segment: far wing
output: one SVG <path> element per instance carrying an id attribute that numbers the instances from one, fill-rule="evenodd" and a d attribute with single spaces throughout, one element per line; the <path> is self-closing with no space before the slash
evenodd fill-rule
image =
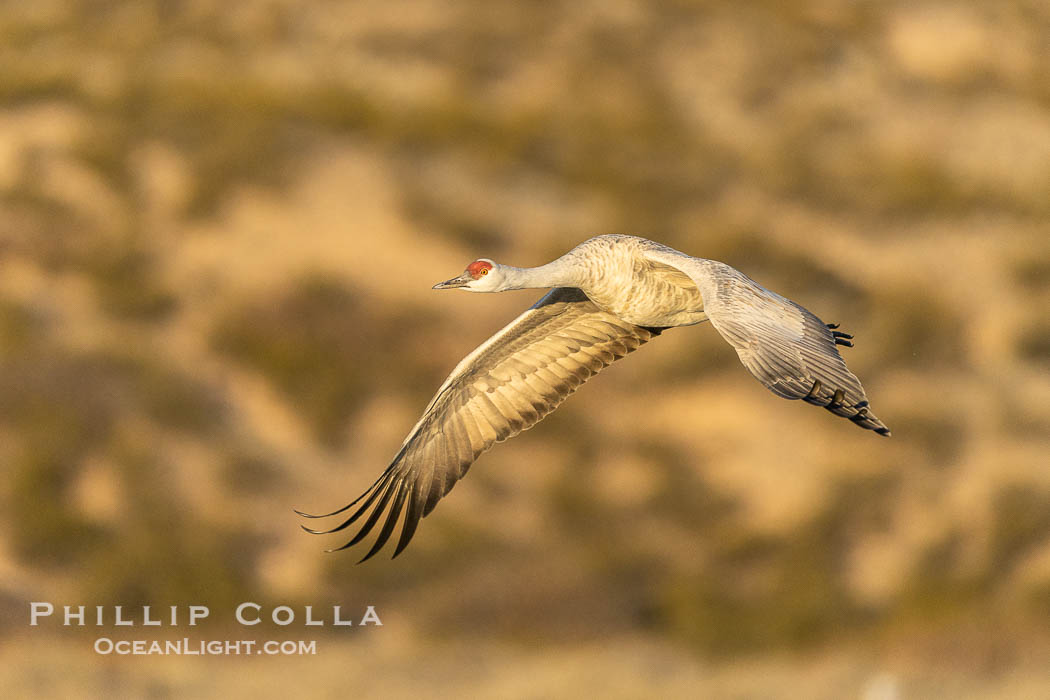
<path id="1" fill-rule="evenodd" d="M 800 399 L 825 408 L 837 415 L 848 418 L 859 426 L 886 436 L 891 432 L 868 408 L 869 404 L 860 381 L 847 367 L 837 348 L 835 335 L 818 317 L 799 305 L 759 285 L 739 271 L 721 262 L 690 257 L 671 249 L 659 249 L 648 254 L 656 260 L 676 267 L 692 277 L 703 297 L 705 313 L 718 332 L 735 348 L 741 361 L 756 378 L 777 395 L 789 399 Z"/>
<path id="2" fill-rule="evenodd" d="M 356 508 L 344 522 L 328 530 L 307 530 L 321 535 L 343 530 L 368 514 L 356 535 L 341 549 L 358 544 L 382 519 L 383 523 L 374 545 L 361 561 L 371 558 L 389 539 L 403 510 L 405 518 L 394 556 L 400 553 L 410 541 L 421 518 L 427 516 L 442 497 L 448 493 L 482 452 L 536 424 L 590 377 L 649 340 L 658 331 L 637 327 L 601 310 L 577 288 L 557 288 L 463 359 L 445 380 L 389 466 L 366 492 L 343 508 L 320 517 L 328 517 Z"/>

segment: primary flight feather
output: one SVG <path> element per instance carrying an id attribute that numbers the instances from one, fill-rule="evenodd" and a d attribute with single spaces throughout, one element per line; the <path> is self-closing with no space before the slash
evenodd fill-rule
<path id="1" fill-rule="evenodd" d="M 553 262 L 534 268 L 514 268 L 483 258 L 470 263 L 461 275 L 433 287 L 437 289 L 462 289 L 475 292 L 494 292 L 530 288 L 553 288 L 542 299 L 464 358 L 440 387 L 386 470 L 361 496 L 340 509 L 324 515 L 299 514 L 309 518 L 324 518 L 350 512 L 337 526 L 323 530 L 303 528 L 316 535 L 338 532 L 360 523 L 358 531 L 340 550 L 358 544 L 382 522 L 377 538 L 361 561 L 371 558 L 390 539 L 404 513 L 403 524 L 393 556 L 397 556 L 411 540 L 419 522 L 457 482 L 484 450 L 535 425 L 589 378 L 670 327 L 692 325 L 708 320 L 735 349 L 744 365 L 759 381 L 782 398 L 807 400 L 880 435 L 890 436 L 890 430 L 872 413 L 860 382 L 847 368 L 836 345 L 852 345 L 850 338 L 797 304 L 766 289 L 725 263 L 690 256 L 642 237 L 604 234 L 587 240 Z"/>

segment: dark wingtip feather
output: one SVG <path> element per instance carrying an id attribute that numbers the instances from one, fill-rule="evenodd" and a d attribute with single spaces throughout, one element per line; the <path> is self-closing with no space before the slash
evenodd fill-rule
<path id="1" fill-rule="evenodd" d="M 310 534 L 321 535 L 333 534 L 342 530 L 349 526 L 357 516 L 356 513 L 351 519 L 343 522 L 330 529 L 321 530 L 309 528 L 303 525 L 300 525 L 301 528 Z"/>
<path id="2" fill-rule="evenodd" d="M 338 510 L 334 510 L 330 513 L 305 513 L 293 507 L 292 512 L 301 517 L 319 518 L 322 517 L 331 517 L 340 513 L 344 512 L 355 504 L 349 503 Z"/>
<path id="3" fill-rule="evenodd" d="M 423 516 L 422 512 L 424 504 L 423 495 L 424 485 L 421 480 L 417 480 L 413 486 L 409 496 L 409 500 L 401 535 L 391 559 L 396 558 L 407 546 L 412 539 L 414 535 L 420 520 Z"/>
<path id="4" fill-rule="evenodd" d="M 324 550 L 325 553 L 333 553 L 341 551 L 346 549 L 353 545 L 349 541 L 343 545 L 339 547 Z"/>
<path id="5" fill-rule="evenodd" d="M 318 519 L 330 517 L 345 512 L 376 491 L 380 484 L 389 478 L 393 465 L 390 465 L 371 486 L 355 499 L 341 508 L 325 514 L 311 514 L 295 509 L 292 510 L 299 516 L 313 519 Z M 374 497 L 372 497 L 361 508 L 365 508 Z M 353 522 L 352 518 L 349 522 Z"/>
<path id="6" fill-rule="evenodd" d="M 382 496 L 368 518 L 351 540 L 338 549 L 331 551 L 339 551 L 355 545 L 361 541 L 373 528 L 385 509 L 394 490 L 395 486 L 398 482 L 392 480 L 382 492 Z M 351 519 L 355 519 L 365 511 L 369 506 L 368 502 L 357 511 Z"/>
<path id="7" fill-rule="evenodd" d="M 391 504 L 382 528 L 368 554 L 357 563 L 361 563 L 374 555 L 385 545 L 396 526 L 397 521 L 400 517 L 404 504 L 407 490 L 402 482 L 398 487 L 396 496 Z"/>
<path id="8" fill-rule="evenodd" d="M 318 519 L 330 517 L 344 512 L 354 505 L 355 501 L 341 508 L 326 514 L 312 514 L 301 511 L 297 509 L 293 509 L 294 513 L 302 517 L 313 519 Z"/>

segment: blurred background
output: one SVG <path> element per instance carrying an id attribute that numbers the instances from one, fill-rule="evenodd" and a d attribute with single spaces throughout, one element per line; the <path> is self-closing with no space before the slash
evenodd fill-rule
<path id="1" fill-rule="evenodd" d="M 585 692 L 610 697 L 1047 697 L 1050 684 L 1050 6 L 1044 1 L 707 0 L 550 2 L 206 0 L 118 2 L 0 1 L 0 683 L 15 695 L 266 696 L 292 689 L 312 695 L 571 697 Z M 545 263 L 595 233 L 641 234 L 695 255 L 723 260 L 857 336 L 844 353 L 894 437 L 885 440 L 808 405 L 779 400 L 755 381 L 709 325 L 671 331 L 611 368 L 533 430 L 483 456 L 396 561 L 322 552 L 344 540 L 305 535 L 291 509 L 324 512 L 345 504 L 376 478 L 454 363 L 540 296 L 537 291 L 475 296 L 429 290 L 480 255 L 523 267 Z M 317 657 L 96 657 L 93 630 L 28 627 L 28 601 L 78 605 L 210 605 L 213 623 L 199 631 L 160 628 L 157 637 L 242 638 L 230 611 L 240 602 L 378 609 L 382 629 L 266 628 L 269 637 L 319 639 Z"/>

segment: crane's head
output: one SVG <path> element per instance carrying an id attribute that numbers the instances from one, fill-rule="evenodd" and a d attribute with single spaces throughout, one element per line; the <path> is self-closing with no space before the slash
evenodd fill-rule
<path id="1" fill-rule="evenodd" d="M 434 285 L 433 289 L 449 289 L 460 288 L 468 291 L 479 292 L 489 292 L 500 291 L 502 281 L 504 276 L 500 265 L 489 259 L 482 258 L 474 261 L 468 265 L 462 274 L 456 277 Z"/>

